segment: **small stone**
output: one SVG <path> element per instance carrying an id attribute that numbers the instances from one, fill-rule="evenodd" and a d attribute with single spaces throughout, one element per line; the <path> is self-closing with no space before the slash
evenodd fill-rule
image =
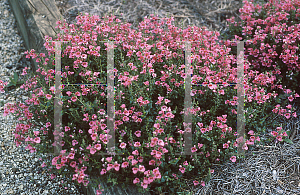
<path id="1" fill-rule="evenodd" d="M 14 190 L 13 189 L 9 189 L 5 192 L 8 194 L 14 194 Z"/>
<path id="2" fill-rule="evenodd" d="M 12 69 L 14 67 L 10 64 L 5 67 L 8 69 Z"/>
<path id="3" fill-rule="evenodd" d="M 14 167 L 13 169 L 12 167 L 12 170 L 15 174 L 18 170 L 19 172 L 19 169 Z"/>
<path id="4" fill-rule="evenodd" d="M 21 184 L 19 187 L 20 190 L 23 190 L 24 186 Z"/>

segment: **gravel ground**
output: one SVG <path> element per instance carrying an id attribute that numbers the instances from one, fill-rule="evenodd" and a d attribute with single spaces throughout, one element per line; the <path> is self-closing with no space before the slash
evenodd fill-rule
<path id="1" fill-rule="evenodd" d="M 3 117 L 4 105 L 0 103 L 0 194 L 3 195 L 12 194 L 16 195 L 51 194 L 67 194 L 78 195 L 83 194 L 80 189 L 73 185 L 69 185 L 68 190 L 60 187 L 62 181 L 66 182 L 66 179 L 60 178 L 54 178 L 52 181 L 47 174 L 47 169 L 41 167 L 42 162 L 36 154 L 33 154 L 26 150 L 24 146 L 15 147 L 16 146 L 13 140 L 13 131 L 15 128 L 16 123 L 12 120 L 12 116 Z M 26 50 L 22 43 L 23 41 L 17 30 L 16 22 L 7 0 L 0 0 L 0 79 L 6 82 L 10 82 L 9 77 L 13 76 L 14 72 L 20 73 L 24 67 L 29 67 L 29 62 L 22 53 Z M 4 103 L 13 103 L 17 100 L 23 99 L 27 99 L 26 94 L 18 88 L 18 89 L 12 89 L 5 93 L 0 93 L 0 102 L 4 100 Z"/>

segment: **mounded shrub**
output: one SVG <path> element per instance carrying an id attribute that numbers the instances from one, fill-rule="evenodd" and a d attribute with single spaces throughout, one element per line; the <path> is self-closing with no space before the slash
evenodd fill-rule
<path id="1" fill-rule="evenodd" d="M 245 56 L 252 65 L 251 70 L 262 72 L 269 72 L 276 77 L 276 81 L 279 81 L 278 85 L 274 88 L 271 86 L 266 87 L 268 91 L 274 91 L 279 94 L 280 98 L 287 101 L 288 96 L 283 88 L 285 86 L 296 93 L 300 94 L 300 65 L 298 57 L 300 53 L 299 51 L 300 35 L 299 37 L 300 29 L 300 1 L 278 0 L 270 0 L 262 6 L 253 3 L 253 1 L 247 1 L 243 0 L 244 6 L 239 10 L 240 14 L 241 22 L 236 22 L 234 17 L 227 19 L 230 23 L 228 32 L 223 36 L 227 39 L 245 40 Z M 231 45 L 230 42 L 220 41 L 225 43 L 227 47 L 231 48 L 230 54 L 236 55 L 236 46 Z"/>
<path id="2" fill-rule="evenodd" d="M 110 183 L 135 184 L 142 190 L 174 193 L 186 186 L 183 178 L 194 178 L 194 185 L 204 185 L 208 182 L 213 171 L 211 167 L 213 163 L 222 163 L 228 160 L 234 162 L 243 157 L 237 153 L 238 142 L 236 128 L 237 101 L 236 86 L 229 85 L 236 82 L 236 59 L 234 55 L 227 55 L 231 48 L 215 44 L 218 34 L 192 26 L 184 30 L 172 26 L 173 18 L 163 19 L 151 16 L 140 23 L 140 32 L 130 29 L 130 24 L 123 24 L 114 16 L 105 16 L 102 22 L 99 17 L 80 14 L 77 18 L 76 25 L 58 22 L 58 28 L 62 30 L 55 41 L 69 41 L 69 44 L 62 44 L 62 56 L 61 60 L 62 74 L 62 83 L 76 84 L 81 83 L 106 83 L 107 71 L 107 50 L 108 44 L 100 41 L 114 40 L 115 104 L 115 151 L 124 155 L 109 156 L 99 155 L 100 152 L 106 152 L 108 136 L 107 125 L 107 91 L 106 86 L 62 85 L 62 108 L 63 114 L 62 133 L 54 131 L 54 112 L 53 108 L 55 92 L 55 42 L 46 42 L 44 46 L 48 51 L 48 56 L 42 53 L 37 55 L 34 50 L 26 53 L 28 58 L 32 57 L 41 64 L 35 74 L 30 74 L 27 81 L 21 88 L 26 90 L 30 89 L 34 91 L 24 103 L 6 105 L 4 115 L 13 113 L 19 122 L 14 132 L 17 146 L 23 142 L 31 152 L 46 153 L 53 150 L 53 145 L 61 144 L 62 148 L 61 155 L 53 157 L 50 161 L 45 159 L 43 166 L 47 166 L 52 178 L 59 174 L 71 176 L 72 180 L 88 185 L 90 176 L 95 173 Z M 259 128 L 262 124 L 264 108 L 273 107 L 273 115 L 277 114 L 283 115 L 284 109 L 277 105 L 275 93 L 264 94 L 265 83 L 271 84 L 274 78 L 261 73 L 259 77 L 250 67 L 250 63 L 245 61 L 245 100 L 246 118 L 244 150 L 259 142 L 267 142 L 275 139 L 288 141 L 287 137 L 289 132 L 283 132 L 277 124 L 272 125 L 279 130 L 273 132 L 269 140 L 260 140 L 263 129 Z M 201 153 L 196 156 L 174 155 L 183 151 L 184 120 L 183 116 L 185 90 L 184 85 L 185 72 L 184 47 L 186 40 L 197 41 L 191 43 L 192 65 L 193 72 L 192 84 L 203 83 L 205 86 L 192 86 L 193 105 L 191 109 L 193 116 L 191 131 L 193 135 L 191 153 Z M 56 143 L 53 135 L 61 133 L 63 143 Z M 293 109 L 289 104 L 288 111 L 292 113 Z M 252 121 L 253 115 L 260 120 Z M 290 92 L 291 101 L 295 92 Z M 51 41 L 52 37 L 45 37 L 47 41 Z M 255 85 L 250 85 L 255 78 Z M 300 97 L 296 93 L 293 97 Z M 260 112 L 253 112 L 257 108 Z"/>

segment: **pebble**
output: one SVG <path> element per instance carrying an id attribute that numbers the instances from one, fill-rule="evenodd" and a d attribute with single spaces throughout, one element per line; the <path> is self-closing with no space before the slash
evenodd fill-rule
<path id="1" fill-rule="evenodd" d="M 67 190 L 59 186 L 63 179 L 65 184 L 67 179 L 63 178 L 56 179 L 57 177 L 52 180 L 50 178 L 47 174 L 47 171 L 42 174 L 41 167 L 42 161 L 39 160 L 40 156 L 35 153 L 31 153 L 25 149 L 25 146 L 16 147 L 14 140 L 14 136 L 12 132 L 15 128 L 16 124 L 11 115 L 4 117 L 3 114 L 4 109 L 1 101 L 4 101 L 4 104 L 9 103 L 15 103 L 16 100 L 24 102 L 28 97 L 23 90 L 18 88 L 10 90 L 4 93 L 0 93 L 0 193 L 2 195 L 16 194 L 21 195 L 32 195 L 36 194 L 43 195 L 66 194 L 79 195 L 83 194 L 75 185 L 71 184 Z M 23 67 L 30 67 L 30 63 L 29 59 L 26 59 L 24 53 L 26 50 L 21 37 L 18 33 L 15 19 L 8 2 L 10 0 L 0 0 L 0 80 L 9 83 L 10 79 L 14 74 L 15 71 L 22 80 L 27 77 L 21 75 Z"/>

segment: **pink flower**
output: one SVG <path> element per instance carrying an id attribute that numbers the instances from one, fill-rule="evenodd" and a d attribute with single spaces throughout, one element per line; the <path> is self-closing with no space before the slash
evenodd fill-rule
<path id="1" fill-rule="evenodd" d="M 74 159 L 74 153 L 71 153 L 67 156 L 71 159 Z"/>
<path id="2" fill-rule="evenodd" d="M 248 134 L 253 135 L 254 135 L 254 131 L 252 130 L 251 129 L 248 133 Z"/>
<path id="3" fill-rule="evenodd" d="M 296 111 L 295 113 L 294 111 L 293 115 L 296 119 L 297 116 Z"/>
<path id="4" fill-rule="evenodd" d="M 208 153 L 207 151 L 206 157 L 209 157 L 210 155 L 209 151 Z"/>
<path id="5" fill-rule="evenodd" d="M 104 169 L 103 168 L 100 174 L 102 175 L 106 173 L 107 171 Z"/>
<path id="6" fill-rule="evenodd" d="M 141 135 L 141 131 L 136 131 L 134 134 L 138 137 L 142 136 Z"/>
<path id="7" fill-rule="evenodd" d="M 40 137 L 38 137 L 34 139 L 35 144 L 36 143 L 40 143 Z"/>
<path id="8" fill-rule="evenodd" d="M 143 82 L 144 84 L 148 86 L 149 85 L 149 81 L 145 81 L 147 82 Z"/>
<path id="9" fill-rule="evenodd" d="M 139 169 L 135 167 L 132 168 L 134 174 L 136 174 L 137 173 Z"/>
<path id="10" fill-rule="evenodd" d="M 197 148 L 195 146 L 191 148 L 192 153 L 196 152 L 197 150 Z"/>
<path id="11" fill-rule="evenodd" d="M 74 147 L 77 143 L 78 144 L 77 140 L 72 140 L 72 144 Z"/>
<path id="12" fill-rule="evenodd" d="M 273 131 L 272 130 L 271 135 L 275 137 L 276 136 L 278 135 L 278 132 Z"/>
<path id="13" fill-rule="evenodd" d="M 69 91 L 68 91 L 65 93 L 69 96 L 73 93 Z"/>
<path id="14" fill-rule="evenodd" d="M 233 156 L 229 159 L 233 162 L 236 162 L 236 156 Z"/>
<path id="15" fill-rule="evenodd" d="M 199 182 L 195 180 L 193 181 L 194 185 L 195 186 L 199 184 Z"/>
<path id="16" fill-rule="evenodd" d="M 203 181 L 201 181 L 201 185 L 204 187 L 205 186 L 205 182 Z"/>
<path id="17" fill-rule="evenodd" d="M 90 148 L 90 153 L 92 154 L 94 154 L 98 151 L 94 148 Z"/>
<path id="18" fill-rule="evenodd" d="M 131 153 L 134 155 L 138 155 L 139 154 L 138 150 L 136 150 Z"/>
<path id="19" fill-rule="evenodd" d="M 139 183 L 140 183 L 140 182 L 139 178 L 135 178 L 133 182 L 134 184 Z"/>
<path id="20" fill-rule="evenodd" d="M 74 102 L 77 101 L 77 97 L 75 96 L 74 96 L 70 99 Z"/>
<path id="21" fill-rule="evenodd" d="M 198 143 L 198 148 L 200 149 L 203 145 L 203 144 Z"/>
<path id="22" fill-rule="evenodd" d="M 294 98 L 291 96 L 288 97 L 288 98 L 290 102 L 292 102 Z"/>
<path id="23" fill-rule="evenodd" d="M 134 147 L 140 147 L 141 146 L 140 142 L 135 142 L 134 145 Z"/>
<path id="24" fill-rule="evenodd" d="M 46 97 L 49 101 L 52 97 L 52 95 L 48 94 L 46 94 Z"/>
<path id="25" fill-rule="evenodd" d="M 37 136 L 38 136 L 39 132 L 40 131 L 34 131 L 34 135 Z"/>
<path id="26" fill-rule="evenodd" d="M 137 158 L 140 163 L 143 162 L 143 157 L 140 156 Z"/>
<path id="27" fill-rule="evenodd" d="M 288 119 L 290 118 L 291 114 L 290 113 L 287 113 L 283 115 Z"/>
<path id="28" fill-rule="evenodd" d="M 95 133 L 94 132 L 91 136 L 91 137 L 93 141 L 97 139 L 97 134 Z"/>
<path id="29" fill-rule="evenodd" d="M 49 122 L 46 123 L 46 128 L 50 127 L 51 125 L 51 123 Z"/>
<path id="30" fill-rule="evenodd" d="M 279 141 L 282 141 L 282 136 L 278 136 L 275 138 Z"/>
<path id="31" fill-rule="evenodd" d="M 155 165 L 155 159 L 154 161 L 153 159 L 149 161 L 149 165 Z"/>
<path id="32" fill-rule="evenodd" d="M 115 161 L 114 168 L 116 171 L 119 171 L 120 164 L 119 164 L 116 162 Z"/>
<path id="33" fill-rule="evenodd" d="M 125 168 L 130 164 L 127 162 L 123 162 L 121 167 L 124 168 Z"/>
<path id="34" fill-rule="evenodd" d="M 107 171 L 108 171 L 114 167 L 112 164 L 108 164 Z"/>
<path id="35" fill-rule="evenodd" d="M 160 146 L 164 146 L 164 144 L 163 140 L 158 140 L 158 145 Z"/>
<path id="36" fill-rule="evenodd" d="M 65 127 L 65 132 L 69 131 L 70 129 L 70 127 L 66 126 Z"/>
<path id="37" fill-rule="evenodd" d="M 248 150 L 248 147 L 246 143 L 245 143 L 242 148 L 244 150 Z M 247 141 L 248 141 L 248 140 L 247 139 Z"/>
<path id="38" fill-rule="evenodd" d="M 125 116 L 124 115 L 123 120 L 124 122 L 129 121 L 129 117 Z"/>
<path id="39" fill-rule="evenodd" d="M 157 123 L 153 125 L 155 126 L 154 127 L 158 129 L 160 126 L 160 125 L 161 124 Z"/>
<path id="40" fill-rule="evenodd" d="M 145 167 L 143 165 L 139 165 L 139 170 L 140 172 L 144 172 L 145 171 Z"/>
<path id="41" fill-rule="evenodd" d="M 93 147 L 95 147 L 95 149 L 100 150 L 101 148 L 101 144 L 97 144 Z"/>
<path id="42" fill-rule="evenodd" d="M 260 139 L 258 135 L 256 138 L 257 141 L 260 141 Z"/>
<path id="43" fill-rule="evenodd" d="M 134 159 L 132 161 L 132 166 L 133 166 L 138 163 L 138 161 Z"/>
<path id="44" fill-rule="evenodd" d="M 199 121 L 197 124 L 200 128 L 203 127 L 203 123 L 199 123 Z"/>
<path id="45" fill-rule="evenodd" d="M 223 143 L 223 148 L 228 148 L 229 146 L 228 142 L 227 144 L 226 142 L 224 145 Z"/>
<path id="46" fill-rule="evenodd" d="M 185 172 L 185 168 L 184 167 L 180 167 L 182 168 L 179 168 L 179 171 L 183 173 Z"/>
<path id="47" fill-rule="evenodd" d="M 148 184 L 144 182 L 142 182 L 141 185 L 145 190 L 148 186 Z"/>
<path id="48" fill-rule="evenodd" d="M 70 164 L 70 166 L 74 168 L 76 166 L 76 162 L 74 161 L 73 160 Z"/>
<path id="49" fill-rule="evenodd" d="M 51 180 L 55 178 L 56 176 L 53 174 L 51 174 Z"/>
<path id="50" fill-rule="evenodd" d="M 109 162 L 111 162 L 112 158 L 113 157 L 108 157 L 105 159 Z"/>
<path id="51" fill-rule="evenodd" d="M 126 146 L 127 144 L 123 142 L 120 144 L 120 146 L 122 149 L 126 148 Z"/>

